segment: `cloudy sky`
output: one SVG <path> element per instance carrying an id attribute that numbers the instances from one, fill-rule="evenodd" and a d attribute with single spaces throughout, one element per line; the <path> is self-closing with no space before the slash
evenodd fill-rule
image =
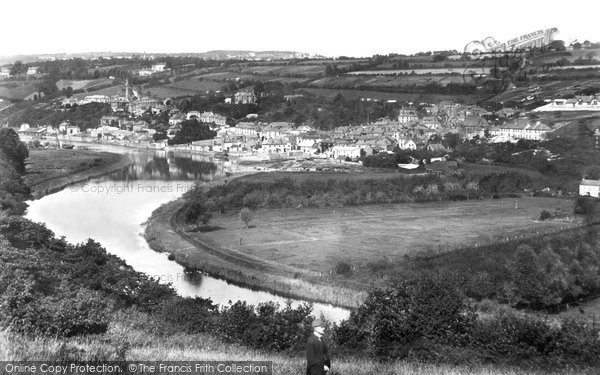
<path id="1" fill-rule="evenodd" d="M 24 2 L 13 1 L 0 3 L 2 18 L 0 25 L 0 56 L 20 54 L 106 51 L 147 52 L 200 52 L 217 49 L 270 50 L 290 50 L 334 56 L 370 56 L 374 54 L 403 53 L 447 49 L 462 50 L 469 41 L 491 36 L 501 41 L 540 29 L 557 27 L 560 32 L 557 37 L 566 41 L 579 40 L 600 41 L 600 0 L 580 0 L 574 3 L 551 0 L 504 0 L 485 3 L 463 0 L 410 1 L 392 0 L 347 1 L 329 0 L 278 1 L 272 0 L 107 0 L 95 1 L 53 0 L 29 0 Z"/>

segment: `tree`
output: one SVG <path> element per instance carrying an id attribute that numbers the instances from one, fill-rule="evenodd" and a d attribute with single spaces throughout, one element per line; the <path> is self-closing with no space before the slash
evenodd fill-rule
<path id="1" fill-rule="evenodd" d="M 25 169 L 24 161 L 29 155 L 27 148 L 25 144 L 19 140 L 19 137 L 15 130 L 11 128 L 4 128 L 0 130 L 0 152 L 4 153 L 8 158 L 20 171 L 24 171 Z"/>
<path id="2" fill-rule="evenodd" d="M 181 123 L 181 130 L 177 133 L 173 139 L 169 140 L 169 145 L 179 144 L 183 144 L 190 143 L 194 141 L 210 139 L 214 138 L 216 136 L 216 132 L 211 130 L 209 126 L 203 123 L 199 123 L 195 118 L 190 120 L 186 120 Z"/>
<path id="3" fill-rule="evenodd" d="M 27 71 L 27 67 L 19 60 L 18 61 L 17 59 L 11 68 L 10 73 L 13 76 L 25 73 Z"/>
<path id="4" fill-rule="evenodd" d="M 240 215 L 240 220 L 244 223 L 246 228 L 250 228 L 248 226 L 248 223 L 254 218 L 250 209 L 246 207 L 243 208 L 242 208 L 239 215 Z"/>
<path id="5" fill-rule="evenodd" d="M 449 133 L 451 132 L 444 134 L 444 142 L 445 146 L 452 149 L 456 147 L 460 141 L 460 137 L 458 133 Z"/>
<path id="6" fill-rule="evenodd" d="M 560 40 L 554 40 L 548 45 L 549 49 L 557 51 L 566 51 L 566 49 L 564 41 Z"/>

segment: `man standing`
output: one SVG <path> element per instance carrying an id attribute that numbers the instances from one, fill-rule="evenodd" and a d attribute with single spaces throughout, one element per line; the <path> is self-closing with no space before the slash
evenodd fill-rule
<path id="1" fill-rule="evenodd" d="M 309 338 L 306 345 L 307 365 L 307 369 L 306 371 L 307 375 L 324 375 L 329 371 L 330 365 L 330 360 L 327 345 L 323 342 L 322 337 L 324 333 L 324 326 L 322 321 L 318 319 L 315 319 L 312 324 L 313 329 L 313 333 Z"/>

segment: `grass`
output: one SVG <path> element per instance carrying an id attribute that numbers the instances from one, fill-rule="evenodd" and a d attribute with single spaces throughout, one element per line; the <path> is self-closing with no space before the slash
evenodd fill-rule
<path id="1" fill-rule="evenodd" d="M 105 361 L 245 361 L 273 361 L 273 374 L 305 374 L 304 352 L 286 353 L 269 353 L 251 349 L 238 345 L 225 343 L 208 334 L 185 334 L 181 333 L 169 334 L 151 333 L 151 330 L 141 327 L 148 322 L 146 315 L 133 313 L 130 317 L 121 311 L 116 317 L 105 334 L 101 335 L 63 339 L 26 337 L 12 333 L 7 330 L 0 330 L 0 360 L 20 362 L 27 361 L 97 361 L 101 363 Z M 508 367 L 478 364 L 470 365 L 431 364 L 401 360 L 382 362 L 366 357 L 344 355 L 332 352 L 332 369 L 335 374 L 369 375 L 374 374 L 398 374 L 421 375 L 464 374 L 506 375 L 525 374 L 553 374 L 548 371 L 530 371 Z M 563 371 L 562 374 L 585 373 Z"/>
<path id="2" fill-rule="evenodd" d="M 397 93 L 381 91 L 367 90 L 339 89 L 315 88 L 304 88 L 302 89 L 316 95 L 320 95 L 326 97 L 333 97 L 339 93 L 343 95 L 346 99 L 355 99 L 363 97 L 376 99 L 379 100 L 390 100 L 394 99 L 403 102 L 416 101 L 435 102 L 449 100 L 460 102 L 461 100 L 467 103 L 474 103 L 474 96 L 450 94 L 448 95 L 438 94 L 404 93 Z"/>
<path id="3" fill-rule="evenodd" d="M 235 251 L 224 252 L 221 248 L 217 249 L 198 238 L 193 237 L 173 220 L 176 213 L 184 203 L 182 199 L 169 203 L 154 211 L 148 222 L 144 236 L 151 248 L 160 252 L 167 252 L 173 255 L 176 262 L 188 268 L 207 272 L 212 275 L 240 285 L 268 291 L 278 295 L 311 301 L 331 303 L 338 306 L 347 307 L 356 307 L 365 299 L 366 293 L 342 286 L 332 285 L 324 276 L 289 266 L 285 266 L 280 263 L 267 261 Z"/>
<path id="4" fill-rule="evenodd" d="M 526 197 L 517 199 L 489 200 L 477 200 L 466 202 L 449 202 L 361 206 L 357 207 L 325 208 L 272 209 L 254 212 L 250 230 L 246 229 L 236 214 L 214 215 L 210 224 L 224 229 L 211 232 L 191 234 L 212 246 L 251 255 L 260 259 L 306 270 L 323 273 L 331 272 L 337 263 L 343 261 L 355 266 L 356 279 L 367 281 L 369 276 L 360 270 L 373 260 L 386 259 L 393 261 L 401 260 L 405 255 L 437 248 L 451 248 L 494 241 L 498 238 L 525 231 L 535 231 L 566 226 L 561 222 L 537 222 L 540 211 L 560 209 L 569 212 L 572 208 L 572 201 L 547 198 L 534 198 Z"/>
<path id="5" fill-rule="evenodd" d="M 223 82 L 220 82 L 208 80 L 186 79 L 187 80 L 176 81 L 169 85 L 161 86 L 166 88 L 170 87 L 178 89 L 187 90 L 193 91 L 197 93 L 204 93 L 210 90 L 214 91 L 218 91 L 223 90 L 224 84 Z"/>
<path id="6" fill-rule="evenodd" d="M 110 79 L 102 78 L 101 79 L 87 80 L 65 80 L 61 79 L 56 84 L 59 91 L 67 87 L 71 87 L 75 90 L 94 90 L 95 87 L 101 87 L 113 84 L 114 80 Z"/>
<path id="7" fill-rule="evenodd" d="M 33 196 L 37 198 L 60 189 L 71 184 L 93 177 L 99 176 L 127 166 L 130 162 L 129 158 L 123 155 L 105 152 L 100 152 L 78 149 L 68 150 L 49 149 L 45 150 L 31 150 L 29 157 L 26 162 L 27 173 L 24 178 L 25 182 L 32 190 Z"/>
<path id="8" fill-rule="evenodd" d="M 568 222 L 561 221 L 541 222 L 537 220 L 542 210 L 572 212 L 572 201 L 564 199 L 526 197 L 515 199 L 358 206 L 335 208 L 286 208 L 255 211 L 249 229 L 243 224 L 236 213 L 214 214 L 210 223 L 213 230 L 197 231 L 174 219 L 175 213 L 184 203 L 182 199 L 155 211 L 146 232 L 146 237 L 153 249 L 173 254 L 177 262 L 241 284 L 262 288 L 278 294 L 350 307 L 359 305 L 370 285 L 382 283 L 397 270 L 392 265 L 404 264 L 405 259 L 435 254 L 466 246 L 479 246 L 493 242 L 522 239 L 537 232 L 546 233 L 574 226 L 578 221 Z M 245 183 L 274 181 L 286 177 L 292 178 L 297 183 L 307 179 L 323 178 L 339 180 L 388 178 L 399 173 L 382 170 L 365 170 L 364 173 L 287 172 L 250 174 L 239 178 Z M 341 261 L 350 264 L 351 275 L 338 275 L 336 268 Z M 373 266 L 387 269 L 375 279 L 371 277 Z M 505 171 L 505 167 L 497 166 L 498 171 Z"/>
<path id="9" fill-rule="evenodd" d="M 36 87 L 42 82 L 39 80 L 31 80 L 27 80 L 19 81 L 9 81 L 0 83 L 0 98 L 10 99 L 23 99 L 32 93 L 36 91 Z"/>

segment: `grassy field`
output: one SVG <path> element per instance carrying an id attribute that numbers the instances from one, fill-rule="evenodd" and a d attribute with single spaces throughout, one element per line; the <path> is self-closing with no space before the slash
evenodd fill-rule
<path id="1" fill-rule="evenodd" d="M 340 87 L 349 88 L 361 86 L 366 87 L 371 87 L 375 86 L 380 87 L 400 88 L 408 86 L 421 86 L 436 83 L 442 86 L 445 86 L 450 83 L 456 83 L 461 84 L 465 83 L 462 73 L 452 75 L 400 75 L 396 76 L 390 75 L 345 75 L 334 77 L 326 77 L 313 81 L 310 85 L 317 88 Z"/>
<path id="2" fill-rule="evenodd" d="M 25 80 L 23 81 L 9 81 L 0 83 L 0 98 L 9 99 L 23 99 L 29 95 L 36 91 L 36 87 L 41 83 L 41 80 Z"/>
<path id="3" fill-rule="evenodd" d="M 382 91 L 366 90 L 340 89 L 314 88 L 303 88 L 303 89 L 316 95 L 320 95 L 326 97 L 335 97 L 338 93 L 343 95 L 346 99 L 367 98 L 371 98 L 379 100 L 391 100 L 391 99 L 400 101 L 435 102 L 447 100 L 458 102 L 473 103 L 475 97 L 467 95 L 438 95 L 414 93 L 395 93 Z"/>
<path id="4" fill-rule="evenodd" d="M 101 79 L 87 80 L 59 80 L 56 84 L 59 91 L 67 87 L 71 87 L 75 90 L 79 90 L 92 91 L 96 87 L 100 86 L 101 87 L 113 84 L 114 80 L 110 79 L 102 78 Z"/>
<path id="5" fill-rule="evenodd" d="M 130 163 L 129 157 L 123 155 L 105 152 L 98 152 L 78 149 L 70 150 L 62 150 L 50 149 L 48 150 L 32 150 L 26 162 L 27 173 L 24 179 L 26 184 L 32 189 L 32 194 L 36 199 L 44 195 L 58 190 L 73 183 L 93 177 L 102 175 L 126 166 Z"/>
<path id="6" fill-rule="evenodd" d="M 220 230 L 194 234 L 214 246 L 244 253 L 266 260 L 318 272 L 329 272 L 339 261 L 345 261 L 359 268 L 372 261 L 381 259 L 400 260 L 405 254 L 441 247 L 454 247 L 485 242 L 513 234 L 564 226 L 563 222 L 538 222 L 537 218 L 542 210 L 562 209 L 568 212 L 572 209 L 572 202 L 568 200 L 526 197 L 517 199 L 483 200 L 464 202 L 445 202 L 421 204 L 407 204 L 348 207 L 332 209 L 283 209 L 256 211 L 249 229 L 245 229 L 243 224 L 236 215 L 214 215 L 211 224 Z"/>
<path id="7" fill-rule="evenodd" d="M 264 74 L 288 76 L 299 75 L 304 75 L 310 77 L 315 77 L 322 76 L 325 72 L 325 65 L 301 65 L 295 64 L 293 65 L 270 65 L 254 66 L 248 67 L 243 69 L 243 71 L 255 74 Z"/>

